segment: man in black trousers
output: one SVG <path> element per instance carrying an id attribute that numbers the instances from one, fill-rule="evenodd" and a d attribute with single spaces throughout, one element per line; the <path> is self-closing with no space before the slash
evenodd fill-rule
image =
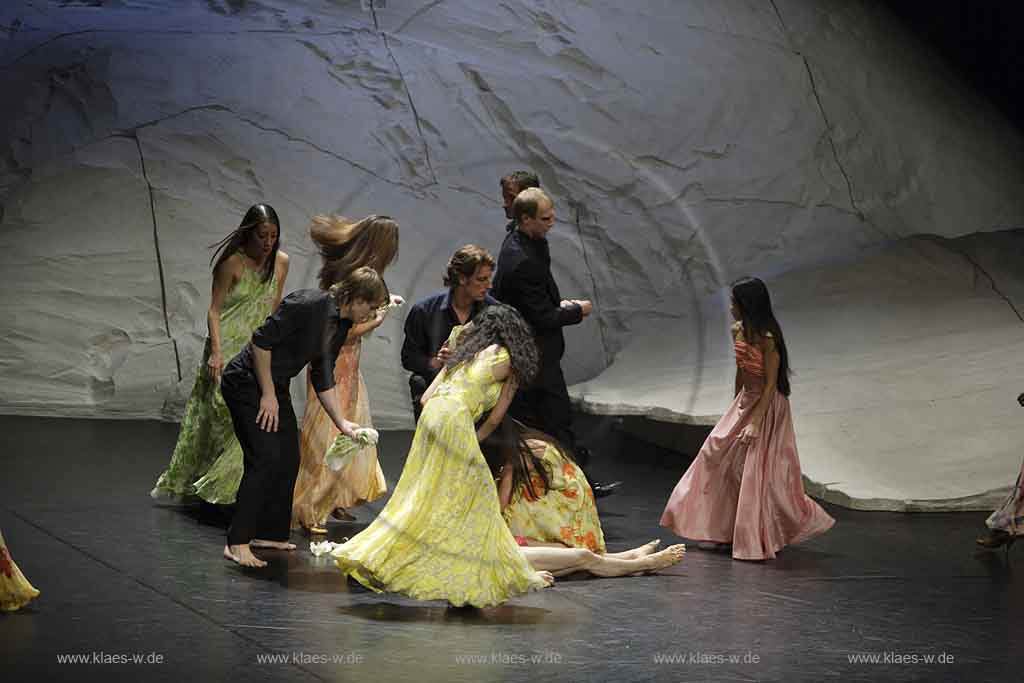
<path id="1" fill-rule="evenodd" d="M 267 564 L 252 554 L 252 548 L 294 550 L 295 546 L 289 543 L 292 499 L 300 458 L 297 422 L 289 394 L 290 380 L 309 364 L 310 377 L 322 406 L 341 432 L 351 437 L 359 426 L 343 418 L 334 385 L 334 363 L 353 323 L 361 322 L 389 300 L 387 289 L 379 274 L 369 267 L 359 268 L 328 291 L 308 289 L 296 291 L 285 297 L 276 311 L 253 333 L 251 341 L 225 366 L 221 383 L 221 392 L 232 418 L 233 426 L 243 452 L 244 468 L 236 499 L 236 510 L 228 531 L 224 557 L 246 567 L 263 567 Z"/>
<path id="2" fill-rule="evenodd" d="M 499 255 L 492 295 L 501 302 L 516 308 L 533 327 L 541 356 L 541 366 L 537 377 L 531 385 L 520 389 L 508 411 L 514 418 L 544 430 L 572 450 L 580 465 L 586 466 L 588 451 L 577 444 L 572 428 L 571 405 L 560 363 L 566 347 L 562 327 L 578 324 L 593 311 L 590 300 L 563 300 L 551 272 L 551 259 L 546 235 L 555 224 L 555 209 L 552 201 L 541 189 L 534 187 L 519 192 L 512 204 L 512 219 L 515 228 L 506 237 Z M 591 481 L 595 496 L 609 495 L 620 483 L 603 484 Z"/>

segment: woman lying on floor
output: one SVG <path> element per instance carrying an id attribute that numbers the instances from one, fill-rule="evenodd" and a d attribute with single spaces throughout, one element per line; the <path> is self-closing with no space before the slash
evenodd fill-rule
<path id="1" fill-rule="evenodd" d="M 681 543 L 656 553 L 660 541 L 654 541 L 625 552 L 607 553 L 593 493 L 584 473 L 554 438 L 506 416 L 490 436 L 481 443 L 481 449 L 496 476 L 503 517 L 530 564 L 538 571 L 548 571 L 558 577 L 582 570 L 601 577 L 623 576 L 654 571 L 676 564 L 683 559 L 685 548 Z"/>

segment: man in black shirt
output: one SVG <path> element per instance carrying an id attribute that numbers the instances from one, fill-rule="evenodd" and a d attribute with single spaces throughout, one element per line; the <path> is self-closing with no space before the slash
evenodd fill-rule
<path id="1" fill-rule="evenodd" d="M 389 299 L 387 289 L 378 272 L 363 266 L 329 290 L 299 290 L 288 295 L 273 314 L 253 333 L 251 342 L 225 366 L 220 390 L 231 415 L 235 433 L 243 450 L 244 468 L 236 499 L 236 511 L 229 528 L 224 557 L 247 567 L 263 567 L 267 564 L 252 554 L 251 547 L 291 550 L 296 547 L 289 543 L 292 497 L 299 464 L 299 446 L 297 422 L 289 394 L 290 380 L 309 364 L 311 380 L 321 404 L 341 432 L 351 437 L 360 426 L 343 418 L 334 387 L 333 365 L 353 323 L 365 320 Z"/>
<path id="2" fill-rule="evenodd" d="M 466 245 L 454 253 L 447 264 L 444 282 L 447 288 L 419 301 L 410 310 L 404 324 L 405 335 L 401 355 L 403 367 L 412 373 L 409 380 L 414 415 L 417 421 L 422 409 L 420 399 L 447 360 L 449 353 L 446 343 L 454 327 L 466 323 L 481 310 L 496 301 L 488 295 L 495 259 L 484 249 L 475 245 Z"/>
<path id="3" fill-rule="evenodd" d="M 533 327 L 541 354 L 541 367 L 537 377 L 531 385 L 520 389 L 508 413 L 526 424 L 535 426 L 553 436 L 572 451 L 581 466 L 586 466 L 589 452 L 577 444 L 572 427 L 571 405 L 560 363 L 566 347 L 562 327 L 578 324 L 593 310 L 590 300 L 563 300 L 551 272 L 551 259 L 546 235 L 555 224 L 555 208 L 549 197 L 540 188 L 530 188 L 518 193 L 512 204 L 513 229 L 506 237 L 499 256 L 492 295 L 501 302 L 515 307 Z M 609 495 L 620 483 L 605 484 L 591 481 L 595 496 Z"/>

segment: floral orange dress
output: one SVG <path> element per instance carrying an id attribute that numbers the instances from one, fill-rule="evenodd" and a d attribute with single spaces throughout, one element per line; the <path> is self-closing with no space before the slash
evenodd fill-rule
<path id="1" fill-rule="evenodd" d="M 39 595 L 39 591 L 28 581 L 11 558 L 2 534 L 0 532 L 0 611 L 14 611 L 19 609 Z"/>
<path id="2" fill-rule="evenodd" d="M 592 489 L 582 470 L 563 455 L 558 448 L 544 440 L 528 439 L 527 444 L 537 457 L 541 458 L 547 470 L 550 486 L 545 494 L 542 479 L 536 474 L 532 474 L 532 487 L 537 496 L 533 495 L 525 484 L 513 492 L 509 505 L 503 510 L 503 516 L 513 535 L 550 543 L 562 543 L 570 547 L 586 548 L 596 553 L 604 554 L 606 550 L 605 542 Z"/>

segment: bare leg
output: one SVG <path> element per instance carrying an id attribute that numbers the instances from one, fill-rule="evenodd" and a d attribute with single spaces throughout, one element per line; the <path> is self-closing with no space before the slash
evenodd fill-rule
<path id="1" fill-rule="evenodd" d="M 628 559 L 637 559 L 654 553 L 660 544 L 660 539 L 655 539 L 642 546 L 618 553 L 607 553 L 602 556 L 607 558 Z M 527 547 L 546 548 L 567 549 L 572 547 L 561 543 L 551 542 L 546 542 L 531 538 L 526 538 Z"/>
<path id="2" fill-rule="evenodd" d="M 267 563 L 261 560 L 252 554 L 249 544 L 241 544 L 239 545 L 225 546 L 223 553 L 224 557 L 242 566 L 258 568 L 266 567 Z"/>
<path id="3" fill-rule="evenodd" d="M 603 556 L 610 558 L 627 559 L 636 559 L 650 555 L 654 553 L 660 545 L 660 539 L 655 539 L 640 547 L 619 553 L 607 553 Z"/>
<path id="4" fill-rule="evenodd" d="M 585 571 L 600 577 L 614 577 L 659 570 L 682 561 L 686 547 L 680 544 L 671 546 L 660 552 L 632 559 L 624 559 L 598 555 L 588 550 L 576 548 L 566 549 L 525 546 L 521 548 L 525 557 L 536 570 L 551 572 L 555 576 L 562 576 L 579 571 Z"/>
<path id="5" fill-rule="evenodd" d="M 296 549 L 295 544 L 285 541 L 272 541 L 260 539 L 252 539 L 249 544 L 251 548 L 265 548 L 292 551 Z"/>

